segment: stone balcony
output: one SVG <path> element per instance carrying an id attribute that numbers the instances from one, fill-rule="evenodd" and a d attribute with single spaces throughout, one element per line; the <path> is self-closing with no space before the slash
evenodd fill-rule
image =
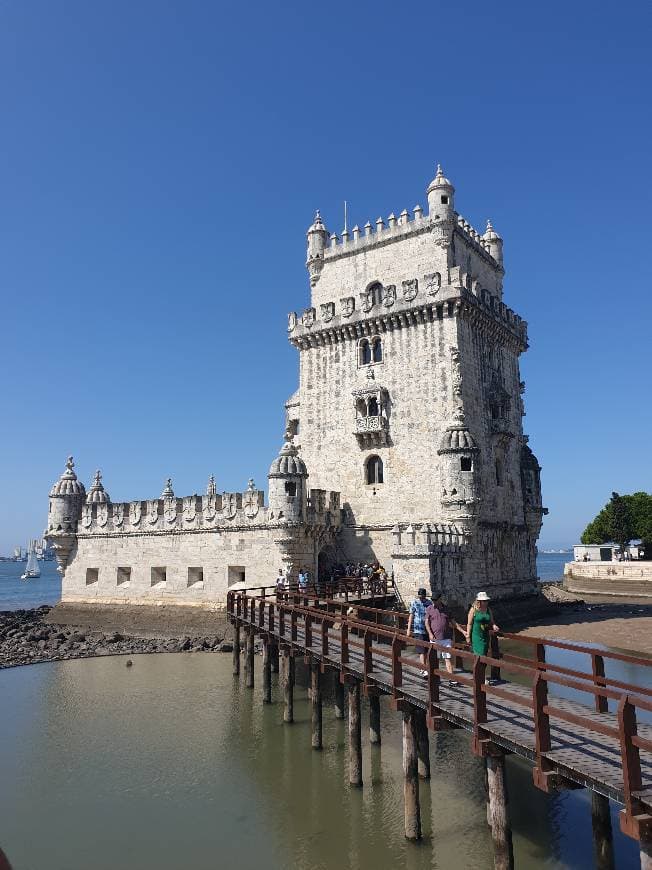
<path id="1" fill-rule="evenodd" d="M 373 446 L 384 446 L 387 442 L 388 428 L 388 421 L 386 417 L 378 415 L 376 416 L 360 416 L 356 417 L 354 434 L 355 434 L 361 447 L 367 448 Z"/>

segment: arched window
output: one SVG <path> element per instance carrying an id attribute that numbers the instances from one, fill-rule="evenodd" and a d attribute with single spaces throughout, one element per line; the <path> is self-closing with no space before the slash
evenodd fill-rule
<path id="1" fill-rule="evenodd" d="M 500 458 L 496 458 L 495 465 L 496 485 L 500 487 L 503 485 L 503 466 L 502 462 Z"/>
<path id="2" fill-rule="evenodd" d="M 383 466 L 382 459 L 377 455 L 368 457 L 365 467 L 365 478 L 367 484 L 383 484 Z"/>
<path id="3" fill-rule="evenodd" d="M 357 402 L 357 412 L 359 417 L 366 417 L 368 412 L 367 411 L 367 405 L 364 399 L 360 398 Z"/>
<path id="4" fill-rule="evenodd" d="M 374 363 L 381 362 L 383 358 L 382 343 L 381 339 L 378 337 L 373 340 L 372 345 L 372 355 Z"/>
<path id="5" fill-rule="evenodd" d="M 368 410 L 368 416 L 372 416 L 376 417 L 379 416 L 379 410 L 378 401 L 376 397 L 372 397 L 369 399 Z"/>
<path id="6" fill-rule="evenodd" d="M 365 339 L 361 341 L 359 348 L 360 358 L 360 365 L 369 365 L 372 361 L 372 352 L 371 347 L 368 340 Z"/>

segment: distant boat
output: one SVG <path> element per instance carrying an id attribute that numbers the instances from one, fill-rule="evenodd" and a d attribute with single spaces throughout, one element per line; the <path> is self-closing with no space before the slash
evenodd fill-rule
<path id="1" fill-rule="evenodd" d="M 26 580 L 32 578 L 39 578 L 41 573 L 36 554 L 34 549 L 30 548 L 27 560 L 27 563 L 25 573 L 21 576 L 21 580 Z"/>

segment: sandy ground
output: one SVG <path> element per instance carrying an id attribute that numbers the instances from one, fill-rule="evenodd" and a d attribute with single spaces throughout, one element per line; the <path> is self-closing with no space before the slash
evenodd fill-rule
<path id="1" fill-rule="evenodd" d="M 652 657 L 652 604 L 649 599 L 630 599 L 626 600 L 584 596 L 584 604 L 579 604 L 552 618 L 538 621 L 516 633 L 532 636 L 537 636 L 581 642 L 592 642 L 623 650 L 638 652 Z"/>

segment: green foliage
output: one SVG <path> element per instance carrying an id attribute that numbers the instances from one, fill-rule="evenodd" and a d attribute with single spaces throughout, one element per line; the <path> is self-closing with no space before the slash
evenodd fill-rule
<path id="1" fill-rule="evenodd" d="M 648 549 L 652 549 L 652 494 L 640 491 L 631 495 L 622 496 L 614 492 L 610 500 L 594 519 L 588 524 L 581 537 L 581 544 L 599 544 L 613 541 L 623 548 L 633 539 L 641 539 Z"/>

